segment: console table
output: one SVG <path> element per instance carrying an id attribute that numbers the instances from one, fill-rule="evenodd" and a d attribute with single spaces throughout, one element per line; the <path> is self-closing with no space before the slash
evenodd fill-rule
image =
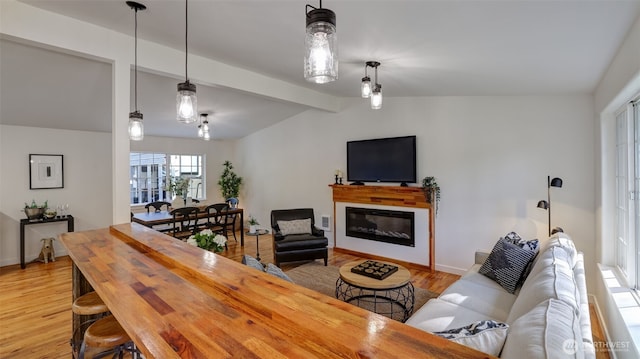
<path id="1" fill-rule="evenodd" d="M 25 227 L 29 225 L 48 223 L 61 222 L 67 222 L 67 232 L 74 232 L 74 216 L 68 215 L 64 217 L 56 217 L 49 219 L 44 218 L 38 219 L 20 219 L 20 260 L 21 268 L 24 269 L 26 268 L 25 257 Z"/>

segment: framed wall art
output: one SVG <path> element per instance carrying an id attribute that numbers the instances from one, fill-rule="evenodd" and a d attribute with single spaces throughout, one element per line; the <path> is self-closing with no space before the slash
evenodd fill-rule
<path id="1" fill-rule="evenodd" d="M 30 182 L 30 189 L 43 189 L 64 188 L 63 177 L 63 155 L 33 154 L 29 154 Z"/>

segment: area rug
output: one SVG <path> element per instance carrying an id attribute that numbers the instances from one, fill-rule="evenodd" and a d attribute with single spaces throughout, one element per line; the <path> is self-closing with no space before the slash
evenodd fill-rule
<path id="1" fill-rule="evenodd" d="M 289 270 L 285 272 L 295 283 L 307 288 L 324 294 L 333 298 L 335 298 L 336 281 L 339 276 L 339 268 L 334 266 L 326 266 L 320 261 L 310 262 Z M 437 297 L 437 294 L 421 288 L 416 287 L 414 290 L 415 301 L 414 302 L 414 312 L 424 305 L 429 299 Z M 367 303 L 359 306 L 369 310 L 372 308 L 367 308 Z M 399 319 L 394 317 L 393 319 Z"/>

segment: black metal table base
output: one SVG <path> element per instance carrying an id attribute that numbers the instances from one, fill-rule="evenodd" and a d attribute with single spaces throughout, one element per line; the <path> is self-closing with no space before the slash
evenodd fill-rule
<path id="1" fill-rule="evenodd" d="M 359 307 L 388 317 L 392 319 L 404 322 L 412 315 L 415 301 L 414 288 L 410 281 L 403 285 L 395 288 L 385 289 L 374 289 L 357 286 L 346 282 L 339 277 L 336 282 L 336 290 L 335 294 L 336 298 L 346 302 L 354 304 Z"/>

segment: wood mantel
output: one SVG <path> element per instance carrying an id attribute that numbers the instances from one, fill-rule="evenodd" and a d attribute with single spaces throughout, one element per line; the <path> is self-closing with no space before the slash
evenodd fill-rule
<path id="1" fill-rule="evenodd" d="M 335 229 L 336 207 L 336 202 L 370 204 L 384 206 L 395 206 L 428 209 L 429 237 L 429 269 L 435 273 L 435 214 L 431 203 L 427 202 L 422 188 L 418 187 L 384 186 L 364 185 L 365 186 L 343 185 L 331 185 L 333 192 L 333 211 L 334 227 Z M 334 230 L 334 247 L 336 244 L 336 234 Z"/>

